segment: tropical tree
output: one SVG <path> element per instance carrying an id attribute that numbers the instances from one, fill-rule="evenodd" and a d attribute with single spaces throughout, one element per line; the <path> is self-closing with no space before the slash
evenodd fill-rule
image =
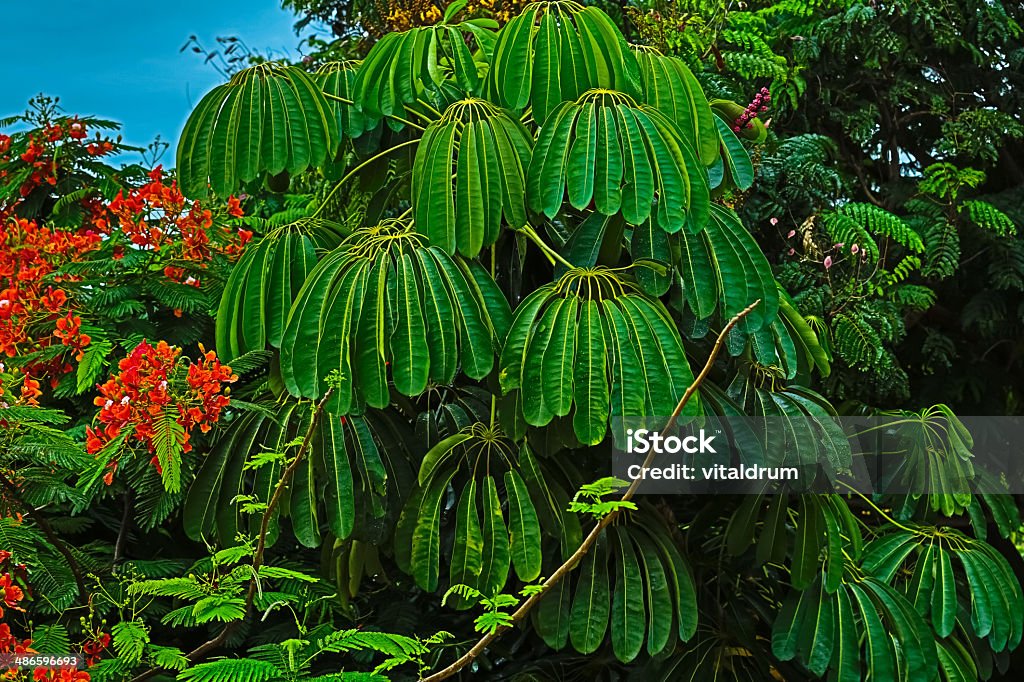
<path id="1" fill-rule="evenodd" d="M 426 591 L 463 583 L 492 598 L 515 578 L 528 583 L 579 545 L 578 521 L 564 521 L 571 491 L 586 482 L 586 471 L 569 468 L 563 453 L 608 445 L 610 418 L 670 414 L 694 379 L 687 356 L 699 358 L 709 329 L 759 301 L 727 339 L 737 364 L 725 374 L 729 393 L 705 385 L 705 397 L 686 406 L 687 413 L 732 411 L 828 418 L 829 403 L 806 388 L 763 383 L 762 373 L 777 373 L 784 384 L 829 368 L 815 335 L 780 290 L 759 247 L 721 198 L 752 183 L 751 163 L 735 128 L 743 107 L 708 100 L 687 64 L 648 48 L 630 47 L 602 10 L 561 2 L 531 5 L 495 35 L 487 20 L 456 21 L 463 5 L 451 5 L 440 23 L 386 35 L 359 64 L 324 65 L 312 81 L 297 69 L 260 66 L 242 72 L 201 101 L 178 148 L 183 188 L 229 193 L 266 173 L 278 180 L 330 161 L 345 175 L 300 218 L 273 226 L 234 271 L 218 314 L 221 357 L 273 349 L 272 390 L 324 406 L 313 452 L 290 502 L 295 535 L 307 545 L 320 542 L 320 512 L 336 539 L 361 538 L 373 518 L 395 518 L 394 559 Z M 672 528 L 651 522 L 618 526 L 583 569 L 577 585 L 543 601 L 535 625 L 546 644 L 591 653 L 608 637 L 619 660 L 633 661 L 648 635 L 648 654 L 665 651 L 664 625 L 674 621 L 683 641 L 696 635 L 697 592 L 687 560 L 673 550 Z M 390 494 L 400 476 L 378 477 L 355 452 L 373 441 L 379 411 L 397 408 L 414 420 L 429 447 L 426 454 L 401 463 L 397 447 L 377 448 L 380 472 L 410 464 L 417 473 L 408 494 Z M 788 557 L 801 565 L 794 587 L 804 595 L 815 581 L 819 540 L 808 519 L 823 514 L 837 524 L 849 514 L 846 500 L 836 496 L 823 503 L 802 501 L 794 525 L 812 534 Z M 641 597 L 659 566 L 675 577 L 673 608 L 655 615 L 655 600 Z M 853 622 L 870 629 L 867 612 L 890 602 L 891 625 L 908 611 L 888 579 Z M 359 175 L 376 184 L 367 211 L 333 201 Z M 905 631 L 923 642 L 920 665 L 937 670 L 926 623 L 910 617 Z M 841 639 L 799 659 L 812 672 L 823 673 L 843 644 Z M 248 454 L 230 447 L 228 457 L 209 459 L 199 477 L 208 481 Z M 843 583 L 843 559 L 836 557 L 818 600 L 823 605 Z M 355 481 L 382 500 L 368 515 Z M 187 502 L 214 509 L 204 485 Z M 759 503 L 740 505 L 752 533 Z M 221 506 L 242 493 L 233 483 L 220 493 Z M 326 479 L 327 508 L 317 505 L 317 482 Z M 708 638 L 679 651 L 732 644 Z M 324 240 L 341 244 L 311 265 Z M 849 563 L 852 583 L 863 559 L 854 552 Z M 834 664 L 844 674 L 856 664 L 838 655 Z M 913 251 L 916 233 L 893 234 Z M 851 522 L 846 539 L 857 544 L 861 531 Z M 644 555 L 644 536 L 653 532 L 654 551 Z M 613 589 L 607 575 L 613 564 L 621 569 Z M 786 660 L 795 656 L 780 644 L 774 653 Z M 865 665 L 883 665 L 869 650 Z"/>
<path id="2" fill-rule="evenodd" d="M 763 110 L 780 94 L 766 90 L 747 107 L 705 87 L 693 61 L 628 41 L 602 8 L 560 0 L 529 4 L 502 26 L 456 2 L 405 31 L 385 33 L 360 60 L 301 66 L 266 61 L 238 71 L 204 97 L 189 118 L 177 150 L 177 189 L 199 205 L 221 206 L 244 247 L 216 255 L 215 302 L 189 302 L 213 327 L 195 335 L 217 349 L 189 363 L 174 346 L 115 342 L 129 353 L 96 399 L 100 427 L 87 429 L 93 461 L 61 460 L 61 487 L 36 475 L 6 479 L 11 507 L 36 499 L 106 519 L 109 490 L 123 490 L 125 518 L 132 509 L 131 483 L 146 482 L 141 527 L 164 529 L 160 547 L 176 560 L 155 559 L 142 540 L 118 540 L 113 556 L 71 548 L 39 514 L 0 524 L 18 559 L 33 551 L 33 571 L 49 562 L 68 602 L 86 604 L 85 630 L 114 617 L 113 651 L 89 670 L 95 680 L 170 675 L 197 680 L 401 679 L 410 666 L 431 681 L 480 669 L 493 676 L 564 677 L 570 668 L 587 677 L 786 679 L 975 679 L 1005 669 L 1024 632 L 1024 600 L 1017 575 L 993 543 L 1020 528 L 1017 507 L 1008 495 L 969 495 L 949 485 L 970 453 L 969 433 L 945 405 L 897 415 L 917 453 L 905 466 L 934 474 L 928 494 L 872 498 L 844 489 L 818 495 L 796 486 L 771 495 L 635 497 L 606 474 L 625 419 L 776 418 L 783 450 L 797 459 L 849 466 L 852 454 L 830 401 L 819 392 L 835 358 L 824 333 L 836 336 L 835 354 L 852 365 L 838 316 L 826 327 L 805 316 L 738 212 L 759 168 L 749 154 L 769 137 Z M 913 258 L 925 248 L 914 226 L 873 205 L 846 203 L 822 218 L 839 242 L 852 232 L 869 259 Z M 35 472 L 75 443 L 55 429 L 60 411 L 15 404 L 2 469 Z M 144 194 L 122 187 L 121 202 L 163 197 L 152 221 L 166 217 L 166 193 L 148 184 Z M 109 292 L 121 281 L 92 264 L 83 290 Z M 65 638 L 66 623 L 35 633 L 34 642 Z M 126 544 L 144 560 L 121 569 Z M 882 339 L 868 337 L 868 352 L 882 354 Z M 368 673 L 368 650 L 386 657 Z M 129 210 L 124 230 L 142 232 Z"/>

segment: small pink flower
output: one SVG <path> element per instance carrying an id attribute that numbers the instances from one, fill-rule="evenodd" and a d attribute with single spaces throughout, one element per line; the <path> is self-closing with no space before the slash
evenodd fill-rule
<path id="1" fill-rule="evenodd" d="M 855 244 L 852 245 L 851 249 L 851 253 L 856 255 L 859 251 L 859 245 L 855 243 Z"/>
<path id="2" fill-rule="evenodd" d="M 777 225 L 779 221 L 777 217 L 771 217 L 769 223 L 773 226 Z"/>
<path id="3" fill-rule="evenodd" d="M 796 234 L 796 230 L 794 229 L 792 230 L 790 230 L 787 234 L 787 239 L 790 238 L 794 237 Z"/>
<path id="4" fill-rule="evenodd" d="M 845 243 L 841 242 L 840 243 L 836 243 L 834 246 L 834 249 L 842 249 L 845 245 Z"/>
<path id="5" fill-rule="evenodd" d="M 789 256 L 793 256 L 795 254 L 795 250 L 794 248 L 790 248 L 787 253 L 788 253 Z"/>
<path id="6" fill-rule="evenodd" d="M 832 257 L 830 256 L 826 256 L 823 263 L 826 270 L 827 270 L 832 266 L 833 262 Z"/>

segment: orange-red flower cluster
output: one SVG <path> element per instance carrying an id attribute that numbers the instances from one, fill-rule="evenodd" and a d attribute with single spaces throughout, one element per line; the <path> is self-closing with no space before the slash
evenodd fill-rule
<path id="1" fill-rule="evenodd" d="M 87 427 L 87 449 L 92 454 L 99 452 L 105 445 L 128 429 L 132 429 L 132 437 L 146 446 L 150 453 L 155 453 L 154 428 L 158 419 L 165 414 L 176 414 L 175 420 L 184 428 L 180 443 L 183 452 L 190 452 L 190 432 L 197 427 L 205 433 L 217 422 L 222 411 L 231 402 L 223 385 L 238 380 L 229 367 L 221 364 L 215 353 L 204 349 L 201 358 L 184 368 L 180 349 L 160 340 L 155 347 L 144 341 L 118 363 L 119 372 L 99 387 L 100 395 L 93 401 L 101 409 L 97 417 L 98 427 Z M 104 480 L 110 484 L 117 467 L 117 462 L 111 462 Z M 155 455 L 151 461 L 160 471 L 160 465 Z"/>
<path id="2" fill-rule="evenodd" d="M 32 168 L 31 173 L 23 180 L 18 192 L 25 198 L 38 187 L 45 184 L 55 186 L 61 173 L 61 162 L 69 155 L 57 152 L 59 143 L 66 144 L 84 145 L 89 156 L 103 156 L 114 151 L 115 147 L 112 141 L 97 134 L 94 140 L 86 143 L 87 131 L 86 122 L 73 118 L 45 124 L 30 137 L 28 146 L 18 157 Z M 8 153 L 11 146 L 11 138 L 6 135 L 0 135 L 0 162 L 9 161 Z M 0 180 L 6 177 L 7 171 L 0 173 Z"/>
<path id="3" fill-rule="evenodd" d="M 86 656 L 86 665 L 91 666 L 98 662 L 102 654 L 109 646 L 111 642 L 111 637 L 109 633 L 97 632 L 90 639 L 83 644 L 83 652 Z"/>
<path id="4" fill-rule="evenodd" d="M 4 607 L 20 610 L 17 605 L 24 597 L 23 591 L 14 581 L 10 573 L 6 572 L 0 575 L 0 619 L 4 614 Z"/>
<path id="5" fill-rule="evenodd" d="M 202 207 L 199 201 L 188 202 L 179 190 L 176 181 L 165 184 L 161 165 L 149 173 L 150 182 L 127 193 L 119 192 L 109 207 L 124 234 L 138 247 L 156 251 L 172 249 L 171 257 L 204 269 L 215 251 L 231 256 L 237 256 L 253 234 L 245 229 L 234 233 L 225 225 L 217 243 L 211 242 L 211 230 L 214 224 L 211 211 Z M 185 268 L 168 266 L 164 274 L 175 281 L 184 281 Z M 239 201 L 234 197 L 229 197 L 228 213 L 235 218 L 243 215 Z M 97 223 L 105 228 L 105 220 Z"/>
<path id="6" fill-rule="evenodd" d="M 81 332 L 81 318 L 72 313 L 66 292 L 49 284 L 44 284 L 44 280 L 65 263 L 78 261 L 99 247 L 102 237 L 94 231 L 73 231 L 47 228 L 25 219 L 11 219 L 0 225 L 0 354 L 9 357 L 36 352 L 59 343 L 68 347 L 79 357 L 92 340 Z M 53 385 L 61 375 L 73 368 L 57 356 L 44 366 L 37 364 L 24 370 L 26 375 L 49 376 Z M 30 336 L 28 329 L 52 321 L 55 328 L 48 334 Z"/>
<path id="7" fill-rule="evenodd" d="M 42 394 L 39 381 L 22 372 L 17 374 L 8 372 L 4 363 L 0 361 L 0 406 L 8 407 L 12 401 L 14 405 L 38 405 L 38 399 Z M 8 392 L 17 387 L 16 397 L 11 397 Z M 0 428 L 6 427 L 6 422 L 0 419 Z"/>
<path id="8" fill-rule="evenodd" d="M 77 232 L 41 227 L 31 220 L 17 219 L 0 226 L 0 352 L 10 357 L 19 353 L 19 344 L 30 342 L 26 330 L 29 324 L 56 318 L 66 308 L 68 301 L 64 291 L 42 283 L 43 279 L 65 263 L 78 261 L 99 247 L 101 236 L 91 231 Z M 34 349 L 21 348 L 21 352 Z"/>
<path id="9" fill-rule="evenodd" d="M 57 320 L 54 336 L 60 339 L 65 346 L 69 346 L 72 350 L 76 352 L 76 360 L 80 362 L 83 358 L 84 352 L 84 348 L 91 343 L 91 339 L 88 335 L 81 332 L 81 318 L 69 311 L 65 317 Z"/>
<path id="10" fill-rule="evenodd" d="M 24 598 L 25 594 L 6 565 L 12 556 L 9 551 L 0 551 L 0 567 L 4 567 L 0 577 L 0 620 L 5 616 L 5 609 L 23 611 L 18 605 Z M 13 635 L 9 625 L 5 623 L 0 623 L 0 656 L 14 654 L 33 653 L 30 639 L 20 639 Z M 12 668 L 5 670 L 0 670 L 0 679 L 11 677 L 18 673 L 17 669 Z"/>
<path id="11" fill-rule="evenodd" d="M 63 668 L 57 669 L 40 667 L 35 669 L 33 676 L 33 682 L 89 682 L 92 680 L 90 673 L 72 668 Z"/>
<path id="12" fill-rule="evenodd" d="M 12 634 L 10 627 L 7 623 L 0 623 L 0 655 L 20 654 L 35 653 L 31 647 L 31 639 L 20 639 Z M 11 679 L 18 674 L 18 669 L 12 667 L 4 671 L 0 671 L 0 679 Z"/>

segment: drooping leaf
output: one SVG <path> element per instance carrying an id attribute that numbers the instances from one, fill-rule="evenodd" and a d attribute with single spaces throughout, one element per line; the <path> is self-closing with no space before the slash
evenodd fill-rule
<path id="1" fill-rule="evenodd" d="M 639 416 L 646 414 L 670 414 L 693 379 L 675 326 L 664 307 L 603 268 L 569 270 L 556 284 L 541 287 L 517 308 L 500 361 L 500 383 L 504 393 L 519 388 L 523 399 L 520 407 L 528 423 L 538 427 L 550 423 L 556 414 L 567 414 L 570 409 L 566 394 L 571 386 L 572 423 L 576 437 L 583 443 L 596 444 L 605 438 L 610 415 Z M 696 400 L 688 403 L 685 414 L 696 414 L 700 408 Z"/>
<path id="2" fill-rule="evenodd" d="M 561 102 L 573 100 L 587 90 L 594 88 L 614 89 L 636 97 L 641 88 L 639 67 L 622 34 L 605 12 L 597 7 L 584 7 L 572 1 L 559 0 L 529 5 L 499 32 L 488 80 L 488 91 L 498 104 L 513 110 L 521 110 L 532 104 L 534 119 L 541 125 Z"/>
<path id="3" fill-rule="evenodd" d="M 566 194 L 574 207 L 584 208 L 592 201 L 597 212 L 607 215 L 621 214 L 627 224 L 640 225 L 656 213 L 658 225 L 667 232 L 678 232 L 689 219 L 692 224 L 702 226 L 707 222 L 709 206 L 708 180 L 704 166 L 698 162 L 691 140 L 687 139 L 674 122 L 656 108 L 639 103 L 624 93 L 605 90 L 588 90 L 577 98 L 556 105 L 542 129 L 530 162 L 526 187 L 528 205 L 532 210 L 552 218 L 561 210 Z"/>
<path id="4" fill-rule="evenodd" d="M 390 401 L 386 383 L 388 366 L 396 389 L 406 395 L 420 395 L 429 380 L 449 383 L 458 364 L 472 378 L 483 378 L 493 366 L 497 336 L 478 285 L 471 286 L 465 273 L 439 248 L 426 246 L 426 239 L 406 224 L 393 221 L 358 230 L 316 266 L 299 293 L 290 313 L 281 348 L 281 366 L 285 385 L 292 394 L 316 399 L 326 391 L 328 374 L 336 370 L 337 389 L 328 407 L 340 415 L 363 406 L 384 407 Z"/>
<path id="5" fill-rule="evenodd" d="M 524 226 L 526 219 L 523 201 L 526 171 L 533 141 L 521 124 L 506 112 L 481 99 L 466 99 L 454 103 L 446 109 L 440 119 L 429 125 L 417 150 L 412 177 L 413 220 L 420 231 L 427 235 L 431 243 L 452 254 L 456 251 L 468 257 L 476 257 L 482 248 L 493 244 L 499 235 L 502 218 L 512 229 Z"/>
<path id="6" fill-rule="evenodd" d="M 285 171 L 293 175 L 321 165 L 335 154 L 342 132 L 322 92 L 309 75 L 298 68 L 274 62 L 265 62 L 237 72 L 228 83 L 217 86 L 202 99 L 187 121 L 177 149 L 177 163 L 182 192 L 189 197 L 206 196 L 210 190 L 222 197 L 228 196 L 243 183 L 251 181 L 263 173 L 275 175 Z"/>

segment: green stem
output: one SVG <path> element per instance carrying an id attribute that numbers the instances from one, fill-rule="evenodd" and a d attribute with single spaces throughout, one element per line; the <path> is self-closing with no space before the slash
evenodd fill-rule
<path id="1" fill-rule="evenodd" d="M 838 481 L 851 492 L 859 497 L 877 513 L 893 525 L 905 531 L 919 535 L 920 531 L 914 529 L 906 526 L 896 521 L 893 517 L 886 513 L 858 490 L 844 481 Z"/>
<path id="2" fill-rule="evenodd" d="M 439 118 L 443 115 L 443 114 L 427 102 L 421 99 L 417 99 L 417 101 L 420 105 L 424 107 L 433 113 Z"/>
<path id="3" fill-rule="evenodd" d="M 346 182 L 355 174 L 371 163 L 384 156 L 406 146 L 419 143 L 420 139 L 419 138 L 400 143 L 369 158 L 358 165 L 350 171 L 336 183 L 317 209 L 312 216 L 314 218 L 318 217 L 323 210 L 328 204 L 330 200 L 342 185 Z"/>
<path id="4" fill-rule="evenodd" d="M 556 261 L 570 269 L 574 269 L 576 267 L 547 245 L 530 225 L 526 225 L 521 228 L 518 231 L 524 234 L 534 242 L 544 253 L 553 266 Z"/>
<path id="5" fill-rule="evenodd" d="M 418 124 L 393 114 L 390 114 L 385 117 L 395 120 L 424 132 L 425 129 Z M 328 99 L 333 100 L 348 105 L 355 105 L 354 101 L 330 93 L 324 92 L 324 96 Z M 425 119 L 429 122 L 429 118 Z"/>
<path id="6" fill-rule="evenodd" d="M 348 105 L 353 105 L 356 103 L 354 101 L 349 99 L 338 96 L 331 93 L 323 92 L 325 98 L 339 102 Z"/>

